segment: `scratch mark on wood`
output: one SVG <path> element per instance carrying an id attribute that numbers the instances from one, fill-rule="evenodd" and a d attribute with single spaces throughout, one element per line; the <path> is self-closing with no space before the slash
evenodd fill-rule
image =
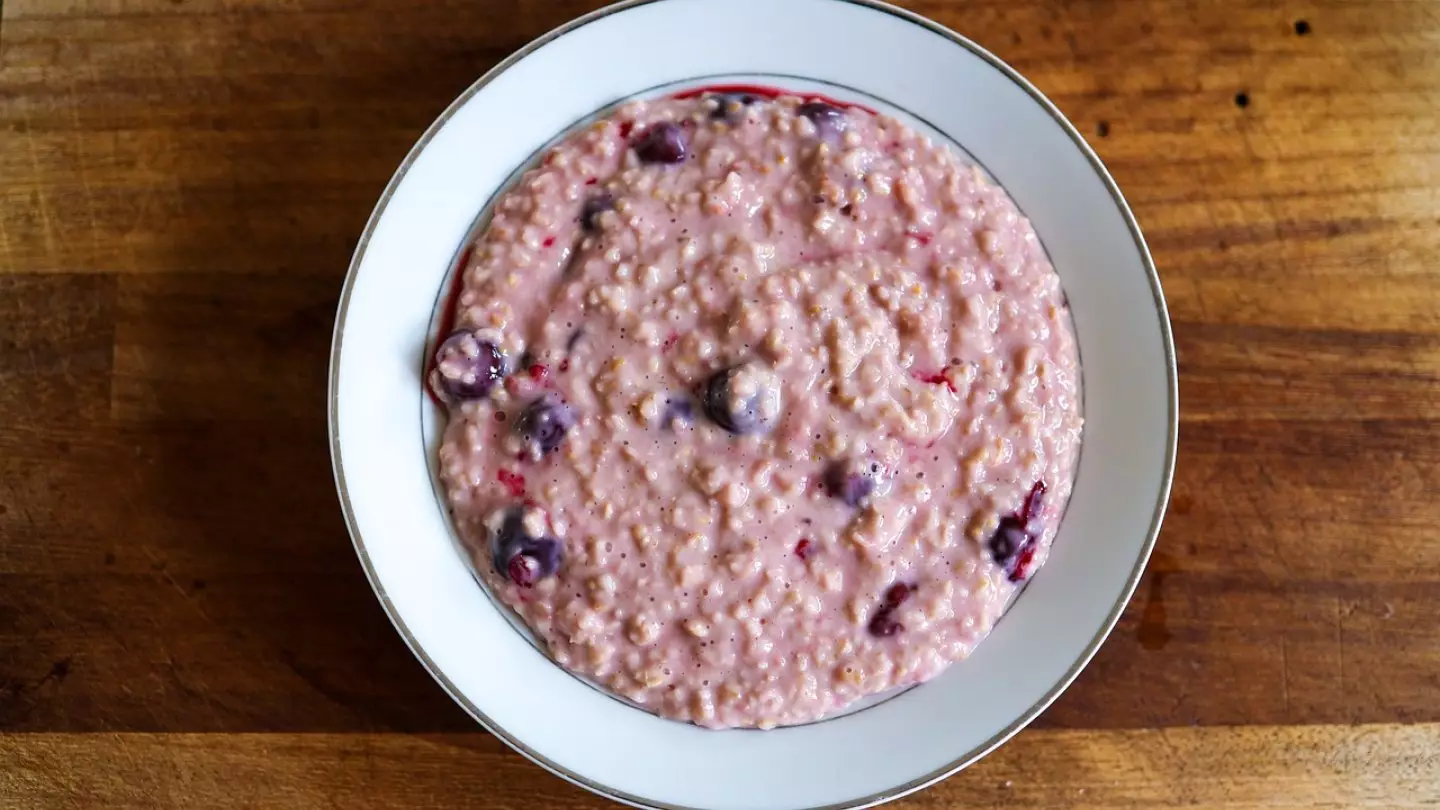
<path id="1" fill-rule="evenodd" d="M 46 186 L 38 183 L 33 190 L 41 220 L 42 228 L 47 255 L 56 256 L 56 247 L 53 222 L 50 214 Z M 41 178 L 47 174 L 42 170 L 35 144 L 31 116 L 26 102 L 22 101 L 17 104 L 20 110 L 25 129 L 24 136 L 27 152 L 35 178 Z"/>

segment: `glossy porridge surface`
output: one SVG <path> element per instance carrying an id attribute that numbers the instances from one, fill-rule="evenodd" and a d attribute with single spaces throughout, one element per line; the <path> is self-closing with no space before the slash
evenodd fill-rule
<path id="1" fill-rule="evenodd" d="M 1069 492 L 1080 435 L 1078 360 L 1062 292 L 1035 234 L 1005 193 L 953 153 L 890 118 L 798 98 L 715 94 L 630 104 L 559 143 L 503 197 L 465 263 L 452 336 L 441 345 L 429 381 L 449 407 L 439 470 L 458 527 L 486 584 L 532 628 L 558 663 L 663 716 L 714 726 L 770 726 L 814 720 L 872 693 L 928 679 L 971 652 L 991 628 L 1015 590 L 1043 562 Z"/>

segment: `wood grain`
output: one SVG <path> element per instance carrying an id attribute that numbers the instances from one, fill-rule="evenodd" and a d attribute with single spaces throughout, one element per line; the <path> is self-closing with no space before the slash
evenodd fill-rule
<path id="1" fill-rule="evenodd" d="M 487 738 L 441 693 L 396 637 L 356 566 L 333 493 L 325 440 L 325 371 L 333 310 L 350 254 L 379 192 L 420 131 L 474 78 L 532 37 L 599 4 L 598 0 L 437 0 L 399 5 L 378 0 L 6 0 L 0 10 L 0 763 L 0 806 L 601 806 Z M 1032 78 L 1086 134 L 1127 193 L 1154 251 L 1171 307 L 1181 370 L 1182 430 L 1174 500 L 1152 568 L 1112 638 L 1071 690 L 1030 730 L 977 768 L 907 802 L 912 807 L 1412 807 L 1440 797 L 1440 319 L 1440 5 L 1425 1 L 915 0 L 907 5 L 974 38 Z"/>
<path id="2" fill-rule="evenodd" d="M 406 807 L 541 807 L 559 810 L 616 806 L 558 779 L 538 774 L 537 768 L 488 735 L 286 734 L 35 734 L 0 736 L 0 755 L 9 765 L 0 775 L 0 806 L 38 801 L 53 807 L 143 808 L 172 805 L 218 808 L 283 807 L 306 808 L 365 806 L 383 795 Z M 1440 773 L 1440 726 L 1333 726 L 1212 728 L 1106 732 L 1046 731 L 1028 733 L 964 773 L 905 802 L 911 808 L 996 807 L 1155 808 L 1293 808 L 1307 796 L 1323 796 L 1326 807 L 1434 808 L 1433 786 Z M 119 767 L 75 770 L 72 762 L 103 761 Z"/>

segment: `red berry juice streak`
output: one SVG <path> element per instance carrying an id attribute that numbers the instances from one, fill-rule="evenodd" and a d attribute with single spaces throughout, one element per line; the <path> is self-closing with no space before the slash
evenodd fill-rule
<path id="1" fill-rule="evenodd" d="M 527 484 L 525 477 L 521 474 L 504 469 L 500 469 L 497 473 L 497 479 L 508 491 L 511 496 L 517 498 L 524 498 Z"/>
<path id="2" fill-rule="evenodd" d="M 942 369 L 940 372 L 931 373 L 927 374 L 918 372 L 913 374 L 914 378 L 921 382 L 929 384 L 943 384 L 953 393 L 957 392 L 957 388 Z"/>
<path id="3" fill-rule="evenodd" d="M 839 100 L 820 93 L 786 90 L 770 86 L 750 84 L 716 84 L 679 91 L 671 95 L 671 99 L 682 100 L 699 97 L 709 93 L 726 94 L 749 94 L 773 100 L 782 96 L 795 96 L 807 101 L 817 101 L 841 108 L 853 108 L 875 115 L 876 111 L 869 107 L 858 103 Z"/>

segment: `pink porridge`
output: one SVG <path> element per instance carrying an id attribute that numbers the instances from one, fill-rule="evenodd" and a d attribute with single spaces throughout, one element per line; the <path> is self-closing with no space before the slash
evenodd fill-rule
<path id="1" fill-rule="evenodd" d="M 1062 290 L 1031 226 L 1004 192 L 951 151 L 890 118 L 822 101 L 735 91 L 630 104 L 558 144 L 497 203 L 491 223 L 466 258 L 452 333 L 439 346 L 429 382 L 449 409 L 439 468 L 456 524 L 483 580 L 540 638 L 558 663 L 654 713 L 711 727 L 770 727 L 813 720 L 871 694 L 926 680 L 969 654 L 989 631 L 1018 587 L 1043 563 L 1069 492 L 1081 433 L 1078 357 Z"/>

